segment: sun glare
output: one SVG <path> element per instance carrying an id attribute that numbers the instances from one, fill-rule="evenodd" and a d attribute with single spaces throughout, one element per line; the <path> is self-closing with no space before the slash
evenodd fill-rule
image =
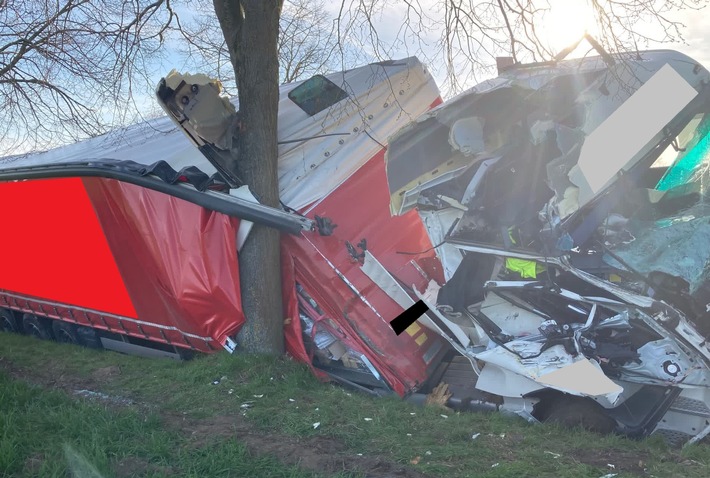
<path id="1" fill-rule="evenodd" d="M 593 35 L 591 29 L 593 26 L 593 13 L 587 2 L 583 0 L 550 0 L 550 9 L 545 14 L 542 20 L 541 38 L 553 52 L 557 53 L 576 42 L 587 32 Z"/>

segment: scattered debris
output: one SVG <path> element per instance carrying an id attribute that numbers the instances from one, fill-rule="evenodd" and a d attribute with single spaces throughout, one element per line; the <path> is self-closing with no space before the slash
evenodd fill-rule
<path id="1" fill-rule="evenodd" d="M 264 394 L 255 395 L 257 394 L 253 395 L 254 398 L 263 398 L 264 396 Z"/>
<path id="2" fill-rule="evenodd" d="M 556 459 L 561 457 L 561 454 L 552 452 L 550 451 L 544 451 L 545 454 L 548 454 L 552 456 Z"/>
<path id="3" fill-rule="evenodd" d="M 364 418 L 365 421 L 373 421 L 373 419 L 371 418 Z"/>
<path id="4" fill-rule="evenodd" d="M 447 415 L 443 414 L 440 415 L 440 416 L 445 419 L 449 418 L 448 417 Z"/>
<path id="5" fill-rule="evenodd" d="M 495 468 L 495 467 L 499 466 L 499 463 L 493 463 L 495 464 L 491 465 L 491 468 Z"/>
<path id="6" fill-rule="evenodd" d="M 314 429 L 320 428 L 319 427 L 321 423 L 320 422 L 316 422 L 312 424 L 313 428 Z"/>
<path id="7" fill-rule="evenodd" d="M 421 458 L 421 456 L 416 456 L 414 459 L 410 460 L 410 463 L 414 465 L 416 465 L 420 462 Z"/>
<path id="8" fill-rule="evenodd" d="M 476 440 L 481 434 L 482 433 L 476 433 L 474 434 L 473 434 L 471 438 L 472 440 Z"/>
<path id="9" fill-rule="evenodd" d="M 87 390 L 75 390 L 74 393 L 82 397 L 90 399 L 96 399 L 105 401 L 121 405 L 130 405 L 134 402 L 129 399 L 121 397 L 116 397 L 105 394 L 104 393 Z"/>
<path id="10" fill-rule="evenodd" d="M 442 382 L 432 389 L 432 390 L 427 396 L 425 400 L 425 405 L 430 405 L 442 407 L 447 409 L 446 404 L 453 394 L 449 390 L 448 384 Z"/>

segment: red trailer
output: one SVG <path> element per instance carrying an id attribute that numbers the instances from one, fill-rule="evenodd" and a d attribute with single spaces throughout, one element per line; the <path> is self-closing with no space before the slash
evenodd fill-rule
<path id="1" fill-rule="evenodd" d="M 373 288 L 361 270 L 357 250 L 377 255 L 404 283 L 423 285 L 432 278 L 443 280 L 441 268 L 420 217 L 415 213 L 391 219 L 384 158 L 386 138 L 441 101 L 435 82 L 419 61 L 413 58 L 371 65 L 282 87 L 279 109 L 279 174 L 282 201 L 296 214 L 261 206 L 246 188 L 233 182 L 228 166 L 221 168 L 213 119 L 198 120 L 199 107 L 214 117 L 221 107 L 228 113 L 236 109 L 218 95 L 218 84 L 200 75 L 169 75 L 158 90 L 162 103 L 169 85 L 189 84 L 193 104 L 185 105 L 199 133 L 215 141 L 188 140 L 169 118 L 161 118 L 51 151 L 0 160 L 0 187 L 6 218 L 16 232 L 0 239 L 1 250 L 12 251 L 0 272 L 0 299 L 4 328 L 49 338 L 135 353 L 165 355 L 236 349 L 236 335 L 245 318 L 241 309 L 238 252 L 254 222 L 284 230 L 282 249 L 286 339 L 289 353 L 316 366 L 319 374 L 371 388 L 407 393 L 422 384 L 446 351 L 443 339 L 414 325 L 401 337 L 394 336 L 388 321 L 402 311 L 389 297 Z M 307 347 L 303 340 L 319 339 L 325 331 L 334 335 L 329 348 Z M 329 232 L 319 218 L 327 218 L 337 225 Z"/>

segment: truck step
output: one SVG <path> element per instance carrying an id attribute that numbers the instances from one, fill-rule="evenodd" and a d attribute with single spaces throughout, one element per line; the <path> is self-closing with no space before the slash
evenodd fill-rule
<path id="1" fill-rule="evenodd" d="M 661 436 L 666 443 L 670 446 L 675 447 L 681 446 L 686 443 L 693 438 L 693 436 L 680 431 L 670 429 L 658 428 L 650 435 L 653 436 Z"/>
<path id="2" fill-rule="evenodd" d="M 449 391 L 453 393 L 453 398 L 464 399 L 473 399 L 484 400 L 484 394 L 475 388 L 478 377 L 467 358 L 460 356 L 455 356 L 449 364 L 440 381 L 446 383 L 449 387 Z"/>
<path id="3" fill-rule="evenodd" d="M 100 340 L 104 348 L 122 353 L 149 358 L 169 358 L 177 360 L 181 360 L 180 354 L 175 353 L 142 346 L 121 341 L 102 337 Z"/>
<path id="4" fill-rule="evenodd" d="M 702 417 L 710 418 L 710 410 L 704 402 L 681 396 L 678 396 L 669 409 L 676 412 Z"/>

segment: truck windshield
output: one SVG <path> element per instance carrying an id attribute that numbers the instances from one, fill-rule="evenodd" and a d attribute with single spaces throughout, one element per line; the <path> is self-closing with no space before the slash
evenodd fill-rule
<path id="1" fill-rule="evenodd" d="M 617 211 L 628 219 L 626 229 L 629 234 L 620 234 L 608 226 L 606 232 L 607 246 L 629 265 L 644 275 L 661 273 L 682 279 L 686 285 L 686 291 L 692 294 L 702 288 L 710 278 L 710 206 L 708 186 L 710 177 L 710 107 L 706 106 L 703 112 L 692 117 L 675 140 L 658 158 L 649 169 L 645 189 L 629 193 L 624 206 Z M 614 260 L 607 258 L 609 263 L 618 265 Z"/>
<path id="2" fill-rule="evenodd" d="M 697 181 L 701 181 L 707 169 L 710 156 L 710 116 L 706 113 L 695 115 L 677 137 L 675 143 L 666 149 L 652 166 L 652 168 L 658 168 L 664 172 L 655 189 L 665 191 Z"/>

